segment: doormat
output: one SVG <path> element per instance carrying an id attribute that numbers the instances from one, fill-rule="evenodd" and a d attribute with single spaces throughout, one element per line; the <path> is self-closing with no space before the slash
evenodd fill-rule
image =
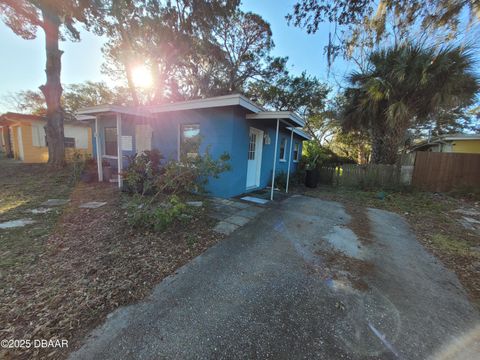
<path id="1" fill-rule="evenodd" d="M 246 196 L 241 198 L 241 200 L 243 200 L 259 204 L 264 204 L 268 203 L 268 200 L 263 199 L 250 196 Z"/>

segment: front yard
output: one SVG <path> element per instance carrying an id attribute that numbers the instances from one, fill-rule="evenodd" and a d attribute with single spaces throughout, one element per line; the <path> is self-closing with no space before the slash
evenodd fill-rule
<path id="1" fill-rule="evenodd" d="M 127 195 L 121 195 L 113 185 L 105 184 L 74 182 L 72 168 L 67 168 L 59 172 L 52 172 L 46 165 L 26 165 L 3 160 L 0 164 L 0 223 L 20 219 L 28 219 L 35 222 L 20 228 L 0 229 L 0 289 L 1 299 L 0 305 L 1 339 L 69 339 L 69 349 L 59 349 L 11 351 L 0 350 L 0 358 L 31 358 L 36 356 L 54 358 L 64 358 L 88 332 L 103 321 L 108 313 L 121 305 L 132 303 L 146 296 L 159 281 L 218 241 L 222 237 L 211 230 L 215 222 L 207 216 L 204 207 L 199 208 L 161 233 L 134 230 L 128 225 L 125 205 L 129 200 Z M 42 208 L 40 203 L 53 198 L 71 200 L 68 204 L 51 208 L 47 213 L 34 214 L 30 210 Z M 78 208 L 80 204 L 89 201 L 107 202 L 105 206 L 95 209 Z"/>
<path id="2" fill-rule="evenodd" d="M 296 190 L 306 195 L 344 203 L 352 215 L 352 225 L 356 233 L 368 232 L 368 220 L 366 216 L 361 216 L 363 207 L 369 207 L 383 209 L 397 213 L 406 218 L 422 245 L 438 258 L 449 268 L 454 271 L 470 296 L 470 300 L 480 309 L 480 201 L 475 196 L 451 196 L 442 194 L 412 191 L 398 192 L 366 191 L 343 187 L 321 186 L 315 189 L 301 188 Z"/>

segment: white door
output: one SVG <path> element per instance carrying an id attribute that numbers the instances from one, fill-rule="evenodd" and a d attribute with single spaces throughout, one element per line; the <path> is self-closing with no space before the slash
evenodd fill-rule
<path id="1" fill-rule="evenodd" d="M 263 131 L 251 127 L 249 134 L 248 161 L 247 170 L 247 174 L 246 189 L 251 188 L 258 187 L 260 184 L 261 162 L 262 160 L 263 136 Z"/>
<path id="2" fill-rule="evenodd" d="M 151 150 L 152 136 L 153 133 L 151 128 L 150 125 L 143 125 L 139 124 L 141 125 L 136 125 L 135 130 L 136 153 L 139 154 L 147 150 Z"/>

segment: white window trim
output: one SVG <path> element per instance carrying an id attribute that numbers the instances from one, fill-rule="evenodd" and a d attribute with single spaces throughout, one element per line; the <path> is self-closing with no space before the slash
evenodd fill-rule
<path id="1" fill-rule="evenodd" d="M 118 156 L 104 155 L 102 155 L 102 158 L 111 159 L 118 159 Z"/>
<path id="2" fill-rule="evenodd" d="M 294 157 L 293 160 L 294 163 L 298 163 L 300 158 L 300 145 L 299 143 L 295 141 L 294 144 L 293 151 L 291 152 L 295 153 L 295 146 L 298 146 L 297 154 L 297 158 Z"/>
<path id="3" fill-rule="evenodd" d="M 287 160 L 287 152 L 288 140 L 286 137 L 282 137 L 281 142 L 281 144 L 284 144 L 283 155 L 283 157 L 280 156 L 282 155 L 281 152 L 282 146 L 280 145 L 279 151 L 280 149 L 279 156 L 279 161 L 282 162 L 286 162 Z"/>

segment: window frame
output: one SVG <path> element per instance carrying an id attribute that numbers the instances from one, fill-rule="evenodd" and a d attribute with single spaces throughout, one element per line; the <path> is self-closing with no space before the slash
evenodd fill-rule
<path id="1" fill-rule="evenodd" d="M 184 128 L 189 126 L 192 127 L 198 127 L 198 136 L 200 137 L 201 126 L 200 123 L 183 123 L 178 125 L 178 161 L 182 161 L 182 145 L 184 142 Z M 196 156 L 199 157 L 200 155 L 200 142 L 199 142 Z"/>
<path id="2" fill-rule="evenodd" d="M 298 163 L 300 159 L 300 143 L 296 141 L 294 141 L 293 148 L 293 162 Z"/>
<path id="3" fill-rule="evenodd" d="M 118 156 L 118 137 L 117 128 L 113 126 L 108 126 L 110 127 L 104 127 L 103 131 L 104 133 L 104 154 L 103 156 L 107 158 L 117 158 Z M 115 152 L 116 153 L 112 154 L 107 153 L 107 130 L 110 130 L 113 129 L 115 130 L 115 141 L 108 141 L 108 143 L 115 143 Z"/>
<path id="4" fill-rule="evenodd" d="M 279 148 L 279 161 L 284 162 L 288 161 L 287 160 L 287 154 L 288 140 L 286 137 L 282 137 Z M 283 146 L 283 155 L 282 152 L 282 144 Z"/>

